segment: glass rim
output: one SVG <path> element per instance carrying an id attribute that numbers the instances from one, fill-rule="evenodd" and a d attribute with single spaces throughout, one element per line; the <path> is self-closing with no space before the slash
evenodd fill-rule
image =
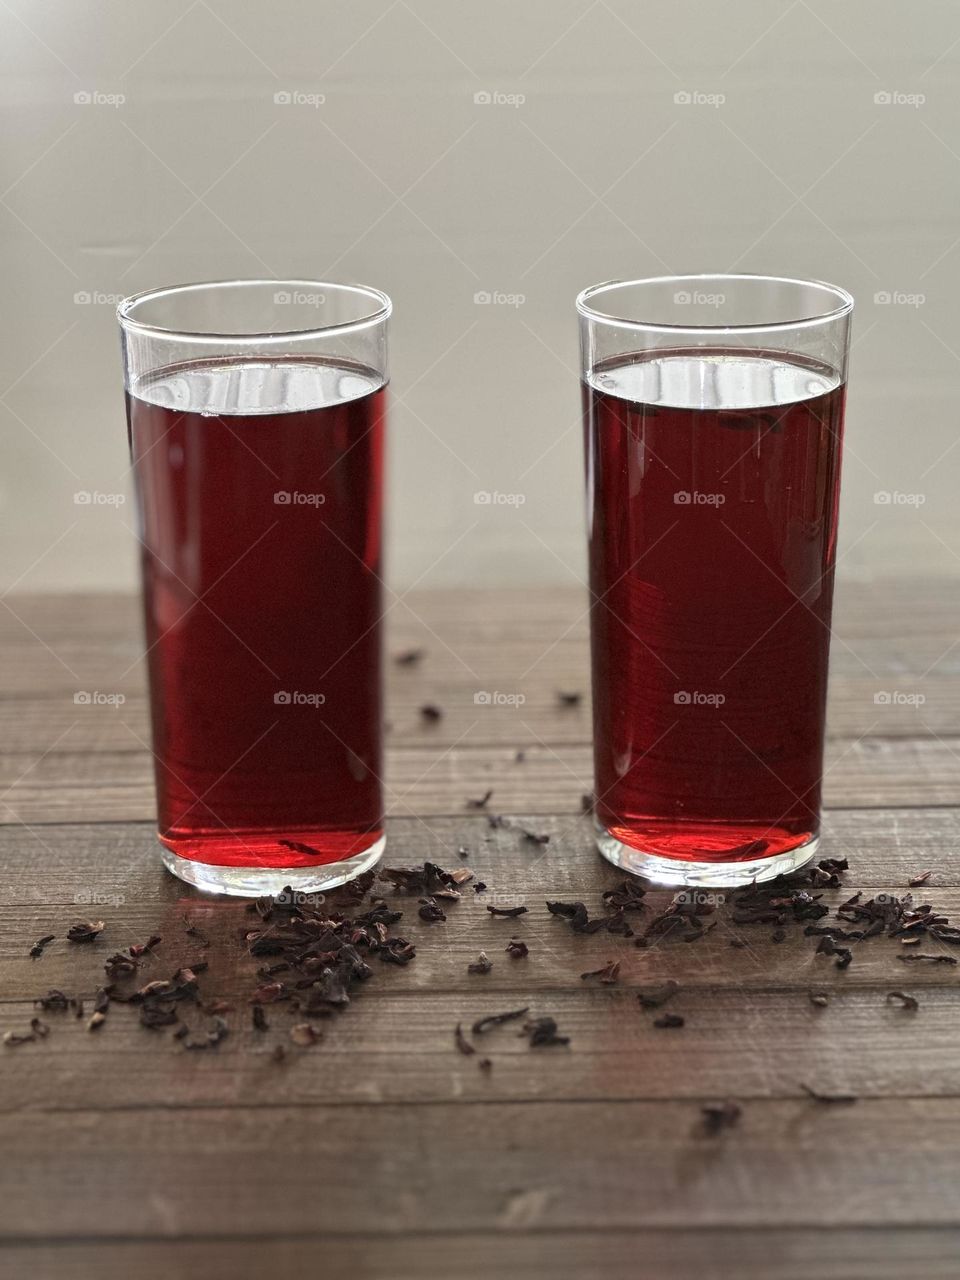
<path id="1" fill-rule="evenodd" d="M 853 296 L 842 287 L 820 280 L 758 274 L 759 273 L 700 273 L 637 278 L 630 280 L 612 280 L 589 286 L 576 295 L 576 308 L 581 317 L 590 321 L 631 330 L 672 334 L 757 334 L 769 332 L 810 328 L 838 320 L 850 314 L 855 304 Z M 716 283 L 721 281 L 762 283 L 797 286 L 819 290 L 831 296 L 837 304 L 819 314 L 791 320 L 741 324 L 673 324 L 620 317 L 600 310 L 590 304 L 593 299 L 620 289 L 646 285 Z"/>
<path id="2" fill-rule="evenodd" d="M 295 340 L 361 331 L 384 321 L 392 314 L 393 305 L 390 296 L 373 287 L 359 284 L 299 279 L 235 278 L 164 286 L 142 291 L 123 299 L 117 308 L 117 318 L 123 330 L 199 342 L 263 345 L 271 342 L 279 344 Z M 266 286 L 281 289 L 335 292 L 367 298 L 374 305 L 370 311 L 354 320 L 311 325 L 287 330 L 262 332 L 196 331 L 138 320 L 134 313 L 138 306 L 158 299 L 208 290 L 226 290 L 251 286 Z"/>

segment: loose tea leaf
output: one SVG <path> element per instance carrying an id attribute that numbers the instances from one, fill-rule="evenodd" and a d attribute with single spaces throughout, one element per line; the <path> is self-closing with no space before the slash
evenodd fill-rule
<path id="1" fill-rule="evenodd" d="M 36 1035 L 32 1030 L 29 1032 L 20 1032 L 8 1031 L 3 1034 L 3 1044 L 8 1047 L 17 1047 L 26 1043 L 32 1042 L 37 1039 Z"/>
<path id="2" fill-rule="evenodd" d="M 843 969 L 848 968 L 853 958 L 853 953 L 849 948 L 837 946 L 831 936 L 827 935 L 822 938 L 816 952 L 836 957 L 835 962 L 837 969 Z"/>
<path id="3" fill-rule="evenodd" d="M 840 873 L 848 870 L 848 861 L 844 859 L 823 859 L 809 873 L 810 882 L 819 887 L 826 887 L 835 888 L 841 885 Z"/>
<path id="4" fill-rule="evenodd" d="M 899 1004 L 904 1010 L 915 1011 L 919 1008 L 919 1002 L 916 997 L 900 991 L 889 991 L 886 998 L 888 1004 Z"/>
<path id="5" fill-rule="evenodd" d="M 742 1113 L 742 1108 L 738 1103 L 729 1100 L 719 1103 L 713 1103 L 702 1106 L 700 1110 L 703 1118 L 703 1129 L 708 1135 L 713 1136 L 727 1129 L 734 1127 L 740 1120 Z"/>
<path id="6" fill-rule="evenodd" d="M 488 823 L 491 828 L 516 831 L 524 841 L 539 845 L 547 845 L 550 841 L 550 835 L 546 833 L 539 833 L 503 815 L 488 815 Z"/>
<path id="7" fill-rule="evenodd" d="M 933 954 L 914 952 L 898 954 L 897 959 L 906 963 L 914 962 L 938 964 L 957 965 L 958 961 L 955 957 L 943 954 Z"/>
<path id="8" fill-rule="evenodd" d="M 569 1044 L 569 1036 L 558 1035 L 558 1027 L 554 1018 L 545 1016 L 530 1021 L 524 1024 L 524 1032 L 527 1036 L 531 1047 L 552 1046 L 560 1046 Z"/>
<path id="9" fill-rule="evenodd" d="M 624 911 L 643 911 L 646 905 L 645 900 L 646 890 L 634 881 L 624 881 L 615 889 L 605 891 L 602 895 L 602 900 L 606 906 L 613 910 Z"/>
<path id="10" fill-rule="evenodd" d="M 129 976 L 137 971 L 139 967 L 139 962 L 131 956 L 118 952 L 108 958 L 104 966 L 106 976 L 112 980 L 117 980 Z"/>
<path id="11" fill-rule="evenodd" d="M 178 1022 L 179 1016 L 175 1005 L 171 1003 L 152 1002 L 144 1002 L 140 1007 L 140 1024 L 149 1029 L 160 1029 Z"/>
<path id="12" fill-rule="evenodd" d="M 455 1029 L 455 1043 L 458 1050 L 467 1057 L 476 1054 L 476 1048 L 467 1038 L 462 1028 L 462 1024 L 458 1022 Z"/>
<path id="13" fill-rule="evenodd" d="M 527 957 L 529 953 L 529 949 L 527 945 L 523 940 L 517 939 L 511 939 L 504 950 L 514 959 L 522 959 Z"/>
<path id="14" fill-rule="evenodd" d="M 694 892 L 682 891 L 676 895 L 672 905 L 651 921 L 642 935 L 636 939 L 635 946 L 647 948 L 654 941 L 660 941 L 665 938 L 676 938 L 686 942 L 699 941 L 713 928 L 716 922 L 706 929 L 701 918 L 715 914 L 715 907 L 712 902 L 705 901 L 703 895 Z M 733 919 L 737 921 L 736 911 Z"/>
<path id="15" fill-rule="evenodd" d="M 377 953 L 381 961 L 397 965 L 404 966 L 414 958 L 416 953 L 414 945 L 403 938 L 395 937 L 384 940 Z"/>
<path id="16" fill-rule="evenodd" d="M 510 908 L 502 908 L 487 904 L 486 908 L 487 912 L 496 917 L 511 918 L 516 918 L 527 913 L 528 909 L 525 905 L 521 905 Z"/>
<path id="17" fill-rule="evenodd" d="M 466 808 L 474 810 L 483 810 L 494 795 L 494 791 L 490 788 L 480 798 L 466 799 Z"/>
<path id="18" fill-rule="evenodd" d="M 394 655 L 394 661 L 396 665 L 406 667 L 411 667 L 419 664 L 425 656 L 426 652 L 423 648 L 415 648 L 399 652 Z"/>
<path id="19" fill-rule="evenodd" d="M 433 897 L 420 899 L 418 914 L 421 919 L 427 922 L 442 922 L 447 920 L 446 914 Z"/>
<path id="20" fill-rule="evenodd" d="M 420 707 L 420 714 L 423 719 L 428 722 L 435 723 L 441 719 L 443 715 L 442 709 L 435 705 L 431 704 L 427 704 Z"/>
<path id="21" fill-rule="evenodd" d="M 457 882 L 454 874 L 428 861 L 421 865 L 394 867 L 384 867 L 380 869 L 379 878 L 392 883 L 398 892 L 414 893 L 420 896 L 440 897 L 452 901 L 459 900 L 461 895 L 456 887 Z"/>
<path id="22" fill-rule="evenodd" d="M 582 694 L 578 691 L 558 691 L 557 698 L 561 706 L 568 707 L 574 707 L 579 705 L 582 700 Z"/>
<path id="23" fill-rule="evenodd" d="M 45 935 L 37 940 L 30 948 L 29 953 L 31 958 L 39 958 L 43 953 L 45 947 L 50 943 L 56 939 L 56 935 Z"/>
<path id="24" fill-rule="evenodd" d="M 820 990 L 813 990 L 808 993 L 808 997 L 811 1004 L 818 1007 L 825 1007 L 829 1005 L 830 998 L 827 992 Z"/>
<path id="25" fill-rule="evenodd" d="M 477 961 L 468 965 L 468 972 L 472 974 L 485 974 L 491 971 L 493 964 L 485 952 L 481 951 Z"/>
<path id="26" fill-rule="evenodd" d="M 598 969 L 581 973 L 581 980 L 587 980 L 593 978 L 598 978 L 602 984 L 609 985 L 613 985 L 618 981 L 620 969 L 620 962 L 611 960 Z"/>
<path id="27" fill-rule="evenodd" d="M 488 1015 L 474 1022 L 471 1029 L 474 1035 L 480 1035 L 496 1027 L 525 1016 L 529 1011 L 529 1007 L 524 1007 L 520 1009 L 499 1014 Z"/>
<path id="28" fill-rule="evenodd" d="M 46 995 L 37 999 L 34 1003 L 45 1011 L 66 1011 L 69 1007 L 74 1006 L 76 1002 L 59 989 L 50 989 Z"/>
<path id="29" fill-rule="evenodd" d="M 607 928 L 607 920 L 603 918 L 590 919 L 586 906 L 583 902 L 561 902 L 548 900 L 546 904 L 548 911 L 552 914 L 568 921 L 572 930 L 579 933 L 594 933 Z"/>
<path id="30" fill-rule="evenodd" d="M 653 1020 L 652 1026 L 660 1029 L 681 1028 L 685 1025 L 685 1020 L 683 1016 L 675 1013 L 667 1013 Z"/>
<path id="31" fill-rule="evenodd" d="M 94 941 L 106 926 L 102 920 L 94 922 L 77 922 L 66 931 L 68 940 L 75 943 L 88 943 Z"/>
<path id="32" fill-rule="evenodd" d="M 151 953 L 162 941 L 161 935 L 153 935 L 143 944 L 135 944 L 130 946 L 129 951 L 131 958 L 135 959 L 139 959 L 146 954 Z"/>
<path id="33" fill-rule="evenodd" d="M 908 886 L 912 888 L 921 886 L 927 882 L 932 874 L 932 870 L 926 870 L 908 880 Z"/>

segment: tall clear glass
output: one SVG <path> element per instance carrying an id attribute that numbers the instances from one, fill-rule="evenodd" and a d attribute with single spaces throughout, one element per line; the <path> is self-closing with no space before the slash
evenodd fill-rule
<path id="1" fill-rule="evenodd" d="M 160 841 L 166 866 L 182 879 L 207 890 L 246 895 L 328 889 L 373 866 L 383 851 L 381 617 L 382 468 L 390 299 L 374 288 L 318 282 L 253 280 L 193 284 L 153 290 L 125 300 L 119 307 L 130 445 L 141 521 L 143 592 Z"/>
<path id="2" fill-rule="evenodd" d="M 664 884 L 736 886 L 794 870 L 810 860 L 818 849 L 825 712 L 849 330 L 853 300 L 845 290 L 821 282 L 745 275 L 698 275 L 600 284 L 577 297 L 582 351 L 590 569 L 597 839 L 602 853 L 617 865 Z"/>

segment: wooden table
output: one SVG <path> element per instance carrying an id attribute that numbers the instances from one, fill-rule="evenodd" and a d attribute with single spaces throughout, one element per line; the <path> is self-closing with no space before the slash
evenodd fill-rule
<path id="1" fill-rule="evenodd" d="M 451 908 L 446 924 L 422 924 L 410 899 L 403 929 L 419 948 L 409 968 L 380 970 L 317 1046 L 272 1058 L 288 1022 L 278 1014 L 268 1035 L 254 1033 L 246 1006 L 255 966 L 238 939 L 248 916 L 239 901 L 203 899 L 161 870 L 151 829 L 152 785 L 136 605 L 121 597 L 9 597 L 0 615 L 3 646 L 0 834 L 2 1031 L 28 1027 L 34 998 L 52 986 L 91 997 L 109 953 L 159 932 L 158 977 L 197 954 L 183 915 L 211 938 L 208 996 L 237 1001 L 229 1037 L 215 1052 L 190 1054 L 168 1033 L 142 1029 L 129 1008 L 115 1007 L 96 1034 L 68 1015 L 47 1015 L 48 1038 L 0 1051 L 0 1276 L 42 1280 L 352 1276 L 394 1279 L 668 1277 L 955 1277 L 960 1253 L 960 968 L 899 964 L 896 938 L 865 941 L 842 972 L 796 926 L 775 946 L 769 926 L 735 929 L 726 915 L 705 940 L 638 949 L 625 937 L 577 935 L 545 911 L 545 898 L 582 899 L 592 911 L 621 877 L 595 854 L 580 795 L 590 789 L 589 706 L 560 707 L 557 690 L 588 690 L 585 602 L 576 591 L 415 594 L 391 609 L 391 649 L 427 648 L 420 666 L 390 666 L 389 863 L 467 863 L 490 887 Z M 853 584 L 840 591 L 832 678 L 825 855 L 850 858 L 847 888 L 826 895 L 835 904 L 855 890 L 903 892 L 912 875 L 933 870 L 920 897 L 960 916 L 960 599 L 951 584 Z M 489 1036 L 490 1072 L 454 1048 L 454 1025 L 521 1004 L 556 1018 L 570 1046 L 533 1050 L 508 1027 Z M 656 1030 L 635 991 L 669 976 L 683 986 L 671 1006 L 687 1020 L 682 1030 Z M 490 806 L 551 834 L 542 848 L 465 807 L 491 788 Z M 743 1105 L 739 1124 L 713 1137 L 703 1131 L 700 1106 L 729 1097 Z M 68 924 L 94 915 L 108 922 L 102 937 L 86 948 L 64 942 Z M 579 976 L 613 958 L 623 962 L 619 984 L 607 988 Z M 488 895 L 530 907 L 519 922 L 491 918 Z M 124 694 L 122 706 L 75 704 L 77 691 Z M 524 694 L 523 705 L 478 706 L 479 691 Z M 801 1086 L 859 1099 L 845 1106 L 812 1100 Z M 914 1013 L 886 1003 L 892 988 L 919 996 Z M 514 933 L 529 943 L 530 957 L 514 961 L 503 950 Z M 924 704 L 874 702 L 876 693 L 924 694 Z M 28 958 L 30 943 L 48 932 L 59 936 L 39 960 Z M 466 972 L 482 948 L 495 962 L 485 977 Z M 425 724 L 417 709 L 428 701 L 445 709 L 440 723 Z M 832 992 L 828 1008 L 810 1004 L 811 986 Z"/>

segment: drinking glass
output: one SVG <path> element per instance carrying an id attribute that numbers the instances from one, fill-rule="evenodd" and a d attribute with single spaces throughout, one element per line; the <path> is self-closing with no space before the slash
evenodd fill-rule
<path id="1" fill-rule="evenodd" d="M 160 841 L 166 866 L 182 879 L 207 890 L 244 895 L 319 891 L 343 882 L 374 865 L 384 848 L 382 805 L 381 547 L 383 434 L 386 405 L 388 297 L 368 287 L 305 281 L 236 280 L 161 288 L 133 296 L 119 306 L 131 455 L 139 508 L 144 609 Z"/>
<path id="2" fill-rule="evenodd" d="M 698 275 L 603 283 L 579 294 L 589 539 L 597 840 L 602 853 L 615 864 L 664 884 L 734 886 L 792 871 L 813 858 L 819 842 L 824 727 L 849 329 L 853 300 L 845 290 L 822 282 L 747 275 Z"/>

